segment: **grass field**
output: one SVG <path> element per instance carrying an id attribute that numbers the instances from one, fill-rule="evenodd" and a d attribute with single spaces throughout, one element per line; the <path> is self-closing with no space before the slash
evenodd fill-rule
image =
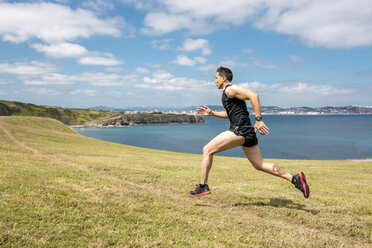
<path id="1" fill-rule="evenodd" d="M 289 182 L 255 170 L 246 159 L 238 158 L 215 157 L 209 183 L 213 194 L 198 198 L 188 198 L 188 191 L 193 190 L 194 184 L 199 182 L 201 156 L 145 149 L 106 142 L 83 137 L 56 120 L 37 117 L 0 117 L 0 246 L 5 247 L 241 247 L 372 247 L 372 160 L 356 161 L 350 160 L 338 161 L 271 160 L 291 173 L 305 171 L 311 190 L 310 199 L 304 199 L 301 192 L 294 188 Z"/>

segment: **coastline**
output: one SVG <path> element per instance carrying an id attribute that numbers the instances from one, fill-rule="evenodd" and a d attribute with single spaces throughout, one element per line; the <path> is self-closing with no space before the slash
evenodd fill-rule
<path id="1" fill-rule="evenodd" d="M 202 122 L 186 122 L 168 123 L 154 123 L 138 124 L 120 125 L 107 125 L 91 124 L 73 125 L 69 125 L 67 126 L 73 129 L 82 129 L 101 128 L 122 128 L 138 126 L 146 126 L 165 125 L 185 125 L 192 124 L 190 125 L 204 123 L 204 121 Z"/>

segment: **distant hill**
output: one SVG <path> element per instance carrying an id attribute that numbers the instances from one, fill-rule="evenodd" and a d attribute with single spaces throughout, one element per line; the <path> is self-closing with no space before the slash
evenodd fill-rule
<path id="1" fill-rule="evenodd" d="M 89 121 L 103 118 L 107 118 L 117 114 L 113 112 L 107 111 L 103 111 L 87 109 L 70 109 L 58 107 L 48 106 L 41 106 L 33 104 L 27 103 L 0 100 L 0 116 L 32 116 L 47 117 L 55 119 L 60 121 L 65 124 L 70 125 L 76 125 L 83 124 Z"/>
<path id="2" fill-rule="evenodd" d="M 351 106 L 339 107 L 328 106 L 324 107 L 313 108 L 309 107 L 293 107 L 289 108 L 271 107 L 262 107 L 262 112 L 266 114 L 301 114 L 308 115 L 312 114 L 319 115 L 334 115 L 357 114 L 372 114 L 372 107 L 368 106 Z"/>

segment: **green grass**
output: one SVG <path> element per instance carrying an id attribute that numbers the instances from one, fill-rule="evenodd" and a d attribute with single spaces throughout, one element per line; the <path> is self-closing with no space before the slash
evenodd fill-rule
<path id="1" fill-rule="evenodd" d="M 188 197 L 188 192 L 199 179 L 201 156 L 153 150 L 122 145 L 86 138 L 55 120 L 37 117 L 13 117 L 0 117 L 0 246 L 5 247 L 299 247 L 372 247 L 372 161 L 335 161 L 271 160 L 290 173 L 305 172 L 311 189 L 311 197 L 305 200 L 300 192 L 286 181 L 255 170 L 246 159 L 239 158 L 215 157 L 209 184 L 213 194 L 195 199 Z"/>

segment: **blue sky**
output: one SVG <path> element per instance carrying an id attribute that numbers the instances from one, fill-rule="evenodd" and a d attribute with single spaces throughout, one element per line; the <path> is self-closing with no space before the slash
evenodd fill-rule
<path id="1" fill-rule="evenodd" d="M 229 66 L 234 72 L 233 83 L 249 88 L 260 95 L 262 105 L 287 107 L 294 106 L 327 106 L 372 105 L 372 5 L 369 0 L 295 0 L 274 1 L 270 0 L 232 0 L 228 1 L 208 0 L 175 1 L 171 0 L 123 0 L 109 1 L 97 0 L 77 1 L 67 0 L 45 1 L 10 1 L 0 0 L 0 99 L 66 107 L 89 107 L 101 105 L 115 107 L 175 107 L 202 105 L 220 105 L 221 92 L 214 85 L 216 67 Z"/>

